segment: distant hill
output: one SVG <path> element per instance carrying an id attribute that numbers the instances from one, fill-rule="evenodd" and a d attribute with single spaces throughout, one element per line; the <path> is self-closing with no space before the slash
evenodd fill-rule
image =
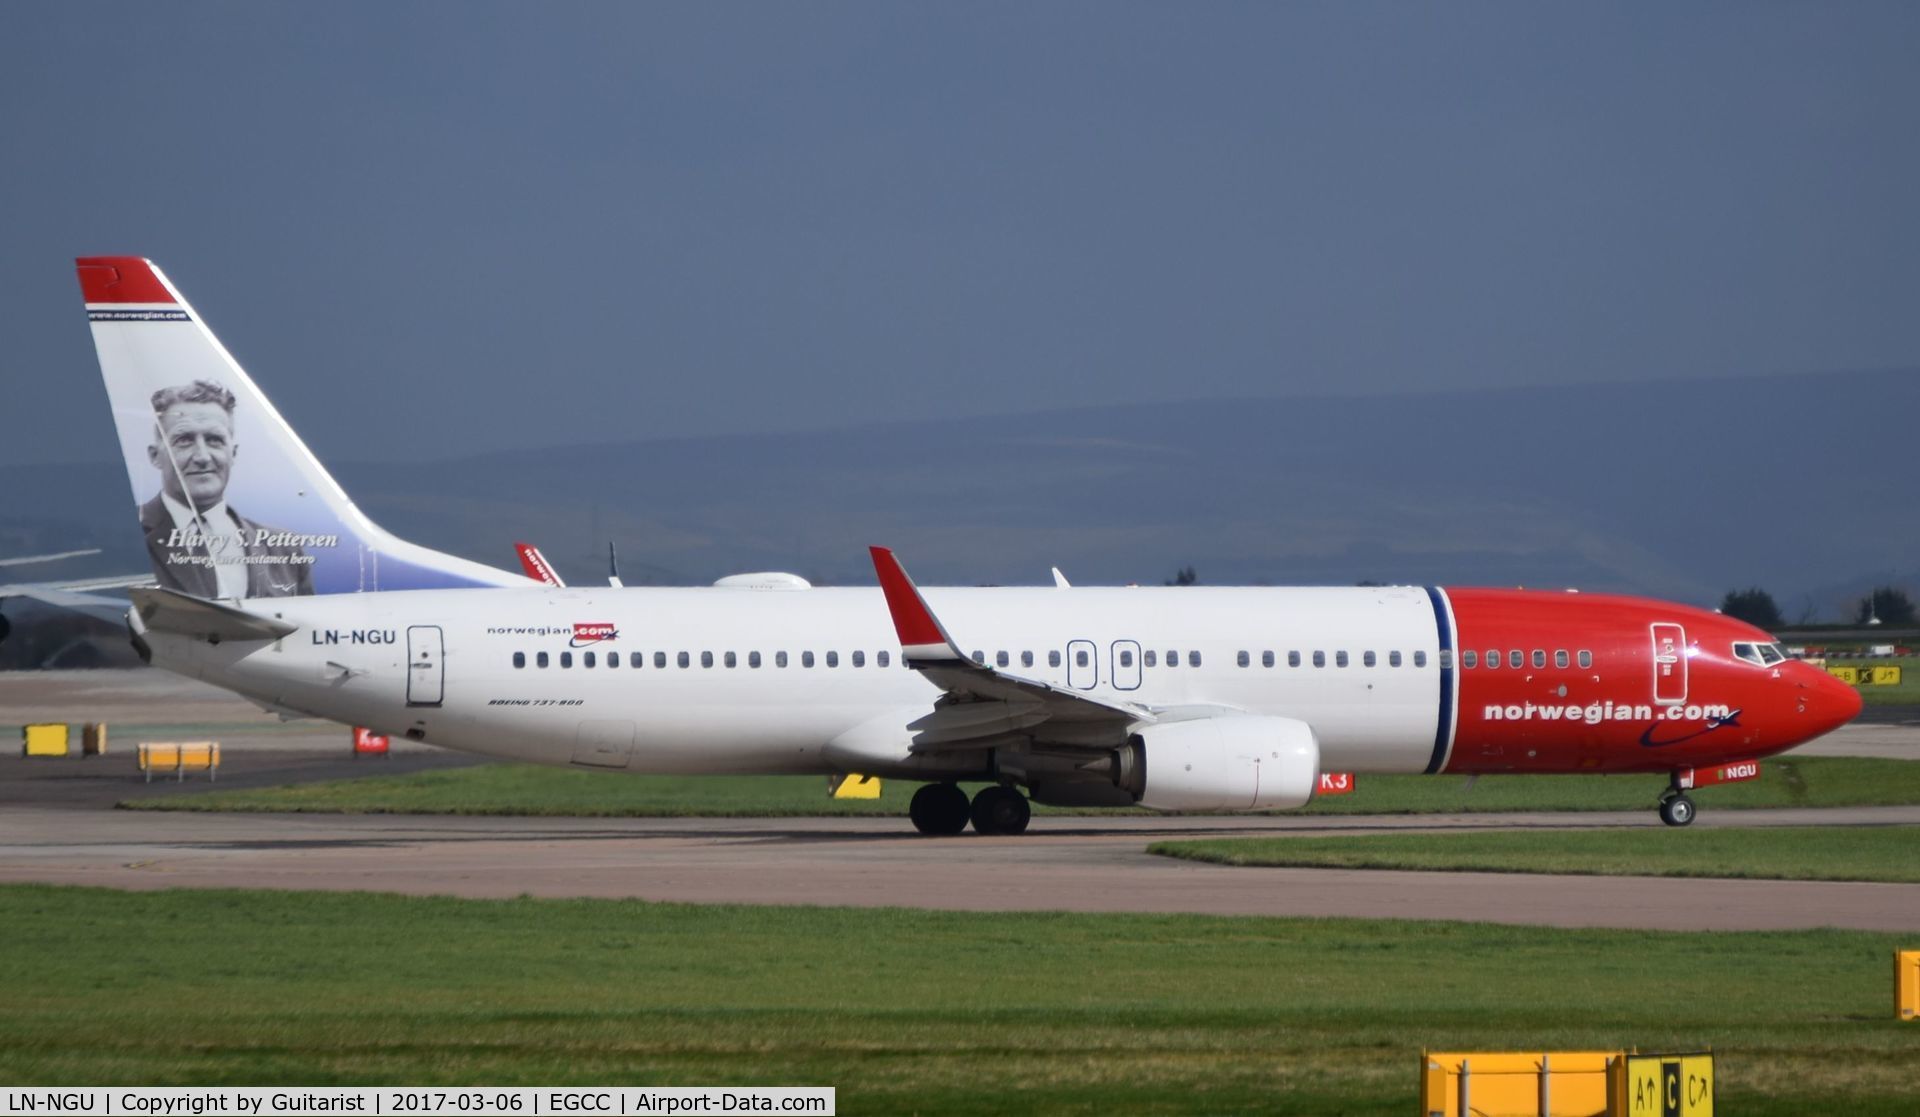
<path id="1" fill-rule="evenodd" d="M 1788 615 L 1832 616 L 1870 580 L 1920 580 L 1920 522 L 1912 513 L 1914 422 L 1920 415 L 1920 369 L 1895 372 L 1520 389 L 1373 398 L 1260 399 L 1131 406 L 864 427 L 821 433 L 681 439 L 482 454 L 429 464 L 330 463 L 364 509 L 390 530 L 430 545 L 510 568 L 514 539 L 534 540 L 572 581 L 602 577 L 607 539 L 617 541 L 627 583 L 702 583 L 738 570 L 787 569 L 824 583 L 869 583 L 865 545 L 896 546 L 918 578 L 933 583 L 1037 583 L 1055 563 L 1078 583 L 1156 582 L 1191 564 L 1206 583 L 1351 583 L 1359 580 L 1545 586 L 1638 592 L 1710 605 L 1728 588 L 1756 584 L 1771 589 Z M 0 554 L 105 546 L 93 568 L 125 569 L 142 561 L 121 466 L 103 455 L 82 465 L 0 468 Z"/>

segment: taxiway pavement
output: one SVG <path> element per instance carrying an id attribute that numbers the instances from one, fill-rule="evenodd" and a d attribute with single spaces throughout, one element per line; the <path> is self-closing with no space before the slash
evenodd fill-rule
<path id="1" fill-rule="evenodd" d="M 0 677 L 0 706 L 11 720 L 107 720 L 123 754 L 69 761 L 0 760 L 0 881 L 84 884 L 133 889 L 178 887 L 360 890 L 476 897 L 627 897 L 661 901 L 918 907 L 981 911 L 1058 910 L 1479 920 L 1505 923 L 1685 930 L 1781 929 L 1824 926 L 1891 931 L 1920 931 L 1920 885 L 1223 867 L 1151 857 L 1145 846 L 1162 838 L 1478 829 L 1540 830 L 1659 825 L 1652 812 L 1189 818 L 1039 818 L 1023 837 L 920 838 L 904 819 L 628 819 L 212 814 L 112 810 L 112 803 L 136 793 L 190 794 L 208 785 L 139 784 L 126 745 L 139 737 L 216 735 L 226 755 L 220 786 L 278 783 L 475 762 L 463 756 L 407 745 L 388 761 L 354 761 L 339 725 L 280 721 L 222 692 L 157 672 L 45 672 Z M 1702 812 L 1699 826 L 1920 825 L 1920 807 Z M 1920 758 L 1920 727 L 1853 726 L 1800 752 Z"/>

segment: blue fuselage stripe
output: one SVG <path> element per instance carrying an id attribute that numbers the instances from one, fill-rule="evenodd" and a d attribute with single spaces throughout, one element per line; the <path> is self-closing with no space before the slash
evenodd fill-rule
<path id="1" fill-rule="evenodd" d="M 1436 733 L 1430 761 L 1425 770 L 1426 774 L 1438 774 L 1446 761 L 1453 720 L 1454 688 L 1453 633 L 1447 604 L 1437 587 L 1426 587 L 1434 613 L 1439 646 L 1439 679 L 1440 689 Z"/>

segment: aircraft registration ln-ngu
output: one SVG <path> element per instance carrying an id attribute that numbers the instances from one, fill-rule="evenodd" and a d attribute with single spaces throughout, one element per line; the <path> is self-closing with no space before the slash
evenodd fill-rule
<path id="1" fill-rule="evenodd" d="M 1203 811 L 1296 808 L 1313 798 L 1320 773 L 1671 773 L 1660 814 L 1680 826 L 1695 816 L 1686 788 L 1693 770 L 1758 760 L 1833 730 L 1860 711 L 1858 693 L 1815 667 L 1789 659 L 1768 634 L 1727 616 L 1655 600 L 1599 594 L 1429 587 L 1289 588 L 1131 587 L 917 588 L 891 551 L 872 548 L 879 588 L 816 588 L 789 574 L 737 575 L 707 588 L 558 587 L 411 544 L 382 531 L 361 513 L 157 268 L 139 257 L 81 258 L 80 281 L 157 585 L 133 590 L 128 622 L 138 651 L 156 665 L 224 687 L 272 708 L 503 759 L 637 773 L 866 774 L 924 782 L 911 801 L 911 821 L 924 833 L 1020 833 L 1039 803 Z M 985 781 L 970 802 L 958 781 Z"/>

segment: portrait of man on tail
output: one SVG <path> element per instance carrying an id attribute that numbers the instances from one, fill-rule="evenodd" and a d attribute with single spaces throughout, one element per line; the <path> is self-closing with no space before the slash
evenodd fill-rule
<path id="1" fill-rule="evenodd" d="M 299 537 L 249 519 L 228 504 L 225 497 L 238 449 L 235 437 L 235 395 L 216 380 L 197 379 L 189 383 L 163 388 L 152 394 L 153 438 L 147 458 L 159 473 L 160 491 L 140 507 L 140 520 L 159 586 L 205 598 L 252 598 L 312 595 L 312 557 L 299 544 Z"/>

